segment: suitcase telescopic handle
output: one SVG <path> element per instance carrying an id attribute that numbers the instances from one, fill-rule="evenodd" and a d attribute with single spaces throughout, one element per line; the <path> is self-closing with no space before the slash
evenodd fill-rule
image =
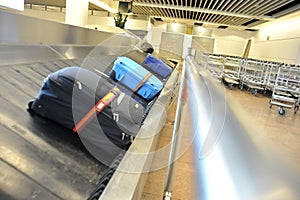
<path id="1" fill-rule="evenodd" d="M 95 104 L 83 118 L 77 123 L 73 129 L 73 131 L 78 133 L 86 127 L 86 125 L 92 121 L 97 115 L 121 93 L 120 89 L 116 87 L 113 88 L 113 89 L 109 91 L 106 95 Z"/>

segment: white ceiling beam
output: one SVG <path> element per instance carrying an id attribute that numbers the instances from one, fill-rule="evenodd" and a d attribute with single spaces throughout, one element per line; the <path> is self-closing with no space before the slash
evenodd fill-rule
<path id="1" fill-rule="evenodd" d="M 274 4 L 267 6 L 263 6 L 265 7 L 261 8 L 260 12 L 261 12 L 266 13 L 271 12 L 269 11 L 275 10 L 283 6 L 285 2 L 285 4 L 287 4 L 293 2 L 293 0 L 289 0 L 291 1 L 284 1 L 286 2 L 279 1 L 275 3 L 272 3 Z M 259 13 L 259 11 L 255 12 L 256 13 L 254 14 Z"/>
<path id="2" fill-rule="evenodd" d="M 263 7 L 268 6 L 273 2 L 275 1 L 273 0 L 264 0 L 266 1 L 257 2 L 259 3 L 255 4 L 247 9 L 246 12 L 249 13 L 253 14 L 259 10 Z"/>
<path id="3" fill-rule="evenodd" d="M 211 22 L 214 23 L 218 22 L 218 20 L 222 17 L 219 15 L 215 15 L 215 16 L 212 20 Z"/>
<path id="4" fill-rule="evenodd" d="M 193 17 L 192 13 L 195 13 L 191 11 L 190 11 L 189 15 L 189 19 L 193 19 Z M 191 4 L 189 7 L 190 8 L 193 8 Z M 189 9 L 189 10 L 190 10 L 191 9 Z"/>
<path id="5" fill-rule="evenodd" d="M 192 18 L 193 20 L 196 16 L 194 15 L 197 15 L 197 12 L 193 12 L 193 14 Z M 194 6 L 192 7 L 196 7 L 197 3 L 197 1 L 195 0 L 194 2 Z"/>
<path id="6" fill-rule="evenodd" d="M 252 12 L 248 12 L 254 7 L 256 7 L 263 2 L 265 2 L 268 0 L 254 1 L 253 0 L 251 1 L 247 4 L 245 5 L 239 10 L 236 12 L 243 13 L 248 13 L 252 15 Z M 271 1 L 273 0 L 269 0 Z"/>
<path id="7" fill-rule="evenodd" d="M 212 21 L 212 20 L 216 15 L 213 14 L 209 16 L 207 20 L 208 21 Z"/>
<path id="8" fill-rule="evenodd" d="M 208 0 L 205 0 L 203 7 L 204 9 L 206 7 L 207 1 Z"/>
<path id="9" fill-rule="evenodd" d="M 173 18 L 172 14 L 171 16 L 171 11 L 169 9 L 165 8 L 163 8 L 164 13 L 166 13 L 166 15 Z"/>
<path id="10" fill-rule="evenodd" d="M 220 9 L 220 10 L 224 10 L 224 8 L 228 5 L 226 4 L 230 3 L 230 0 L 226 0 L 225 2 Z"/>
<path id="11" fill-rule="evenodd" d="M 229 2 L 231 3 L 225 7 L 227 8 L 224 9 L 225 12 L 229 12 L 231 7 L 239 1 L 237 0 L 233 0 Z"/>
<path id="12" fill-rule="evenodd" d="M 150 10 L 150 15 L 154 15 L 153 14 L 157 15 L 161 15 L 158 10 L 159 9 L 153 8 Z"/>
<path id="13" fill-rule="evenodd" d="M 219 10 L 220 5 L 223 4 L 224 0 L 222 0 L 222 2 L 221 3 L 219 1 L 215 1 L 215 2 L 212 8 L 213 10 Z M 217 6 L 218 3 L 218 6 Z M 217 6 L 217 7 L 216 6 Z M 215 8 L 216 7 L 216 8 Z"/>
<path id="14" fill-rule="evenodd" d="M 244 18 L 257 19 L 268 21 L 270 21 L 274 19 L 274 18 L 267 16 L 261 16 L 249 15 L 239 14 L 235 13 L 218 11 L 209 9 L 195 8 L 184 6 L 169 5 L 149 4 L 133 2 L 133 4 L 137 6 L 154 7 L 166 9 L 172 9 L 179 10 L 192 11 L 197 12 L 214 14 L 228 16 L 240 17 Z"/>
<path id="15" fill-rule="evenodd" d="M 158 8 L 153 8 L 158 10 L 157 11 L 160 13 L 160 16 L 164 16 L 164 14 L 162 10 L 163 9 Z"/>
<path id="16" fill-rule="evenodd" d="M 235 4 L 237 5 L 234 5 L 230 11 L 233 12 L 238 12 L 238 14 L 241 9 L 242 8 L 248 4 L 252 2 L 250 1 L 254 1 L 252 0 L 246 0 L 244 1 L 240 1 L 242 2 Z"/>

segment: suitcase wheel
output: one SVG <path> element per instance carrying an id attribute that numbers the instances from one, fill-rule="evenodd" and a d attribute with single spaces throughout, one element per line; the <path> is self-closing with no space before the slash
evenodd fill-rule
<path id="1" fill-rule="evenodd" d="M 27 110 L 30 115 L 33 116 L 35 115 L 35 113 L 32 106 L 33 106 L 34 100 L 30 100 L 28 103 L 28 107 Z"/>
<path id="2" fill-rule="evenodd" d="M 109 77 L 114 80 L 117 80 L 115 79 L 116 75 L 116 74 L 114 70 L 111 70 L 109 74 Z"/>
<path id="3" fill-rule="evenodd" d="M 28 103 L 28 110 L 32 110 L 32 107 L 34 100 L 30 100 Z"/>

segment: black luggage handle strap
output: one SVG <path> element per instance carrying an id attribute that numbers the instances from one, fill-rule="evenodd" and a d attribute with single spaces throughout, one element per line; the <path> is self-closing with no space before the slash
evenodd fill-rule
<path id="1" fill-rule="evenodd" d="M 116 87 L 115 87 L 107 93 L 103 98 L 98 101 L 96 105 L 92 107 L 86 115 L 77 123 L 73 129 L 74 132 L 78 132 L 82 130 L 91 120 L 95 118 L 97 114 L 98 114 L 121 93 L 120 89 Z"/>
<path id="2" fill-rule="evenodd" d="M 133 91 L 136 92 L 140 89 L 140 88 L 152 75 L 153 74 L 149 72 L 149 73 L 145 75 L 145 76 L 138 85 L 137 85 Z"/>

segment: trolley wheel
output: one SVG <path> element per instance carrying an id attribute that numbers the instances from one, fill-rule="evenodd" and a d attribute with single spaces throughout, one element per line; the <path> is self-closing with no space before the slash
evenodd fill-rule
<path id="1" fill-rule="evenodd" d="M 255 97 L 257 94 L 257 90 L 252 90 L 252 93 Z"/>
<path id="2" fill-rule="evenodd" d="M 280 116 L 281 114 L 282 116 L 285 115 L 286 111 L 284 108 L 280 107 L 278 112 Z"/>
<path id="3" fill-rule="evenodd" d="M 241 90 L 243 90 L 243 85 L 241 83 L 239 86 L 240 91 Z"/>
<path id="4" fill-rule="evenodd" d="M 269 108 L 272 108 L 272 102 L 271 104 L 272 100 L 269 100 Z"/>
<path id="5" fill-rule="evenodd" d="M 299 106 L 295 106 L 294 109 L 294 114 L 296 114 L 299 109 Z"/>
<path id="6" fill-rule="evenodd" d="M 232 84 L 228 84 L 229 89 L 232 90 L 233 86 Z"/>

